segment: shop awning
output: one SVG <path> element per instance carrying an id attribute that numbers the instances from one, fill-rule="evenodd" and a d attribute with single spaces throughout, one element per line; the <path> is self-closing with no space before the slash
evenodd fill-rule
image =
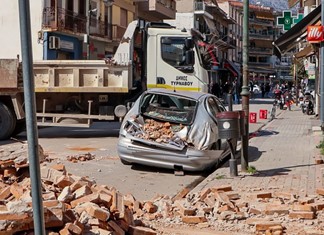
<path id="1" fill-rule="evenodd" d="M 307 31 L 307 26 L 316 24 L 321 18 L 321 5 L 315 9 L 303 18 L 300 22 L 296 24 L 289 30 L 280 37 L 275 41 L 273 42 L 274 50 L 275 55 L 276 55 L 280 58 L 282 54 L 290 50 L 295 47 L 296 43 L 296 39 L 302 35 Z"/>
<path id="2" fill-rule="evenodd" d="M 259 11 L 260 12 L 256 11 L 255 14 L 256 18 L 259 19 L 272 20 L 274 19 L 273 12 Z"/>
<path id="3" fill-rule="evenodd" d="M 239 77 L 241 74 L 239 69 L 232 61 L 228 60 L 226 60 L 224 64 L 224 68 L 226 68 L 232 73 L 234 77 Z"/>
<path id="4" fill-rule="evenodd" d="M 314 51 L 312 45 L 310 45 L 306 47 L 297 53 L 293 55 L 295 56 L 294 57 L 298 59 L 299 58 L 307 57 L 313 55 L 314 53 Z"/>
<path id="5" fill-rule="evenodd" d="M 217 32 L 216 26 L 212 19 L 211 19 L 204 15 L 203 17 L 211 33 L 218 35 L 218 30 Z"/>

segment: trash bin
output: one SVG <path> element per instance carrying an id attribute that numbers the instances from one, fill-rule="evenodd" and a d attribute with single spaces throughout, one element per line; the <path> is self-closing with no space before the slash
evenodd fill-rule
<path id="1" fill-rule="evenodd" d="M 217 114 L 216 117 L 218 125 L 218 131 L 219 137 L 220 139 L 224 139 L 239 138 L 240 136 L 240 116 L 239 112 L 235 111 L 225 111 L 227 112 L 222 112 Z"/>
<path id="2" fill-rule="evenodd" d="M 261 109 L 259 112 L 259 118 L 262 119 L 267 119 L 267 112 L 269 111 Z"/>
<path id="3" fill-rule="evenodd" d="M 257 117 L 257 113 L 253 112 L 251 112 L 249 118 L 249 123 L 256 123 Z"/>

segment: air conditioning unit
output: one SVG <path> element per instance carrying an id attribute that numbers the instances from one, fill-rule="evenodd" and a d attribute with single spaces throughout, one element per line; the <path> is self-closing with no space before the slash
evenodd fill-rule
<path id="1" fill-rule="evenodd" d="M 60 47 L 60 38 L 55 36 L 50 36 L 49 39 L 49 49 L 59 49 Z"/>

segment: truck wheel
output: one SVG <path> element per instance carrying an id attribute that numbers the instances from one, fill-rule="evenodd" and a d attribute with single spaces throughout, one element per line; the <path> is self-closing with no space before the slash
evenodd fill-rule
<path id="1" fill-rule="evenodd" d="M 17 120 L 16 122 L 16 126 L 13 132 L 12 136 L 15 136 L 26 130 L 26 126 L 25 119 L 21 119 L 23 120 Z"/>
<path id="2" fill-rule="evenodd" d="M 16 119 L 15 117 L 9 108 L 4 104 L 0 102 L 0 140 L 2 140 L 10 138 L 16 126 Z"/>

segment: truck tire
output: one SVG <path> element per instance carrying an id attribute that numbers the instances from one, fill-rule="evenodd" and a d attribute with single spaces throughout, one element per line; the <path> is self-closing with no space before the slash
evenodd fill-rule
<path id="1" fill-rule="evenodd" d="M 4 104 L 0 102 L 0 140 L 4 140 L 10 138 L 16 126 L 16 120 L 15 116 L 9 108 Z"/>

